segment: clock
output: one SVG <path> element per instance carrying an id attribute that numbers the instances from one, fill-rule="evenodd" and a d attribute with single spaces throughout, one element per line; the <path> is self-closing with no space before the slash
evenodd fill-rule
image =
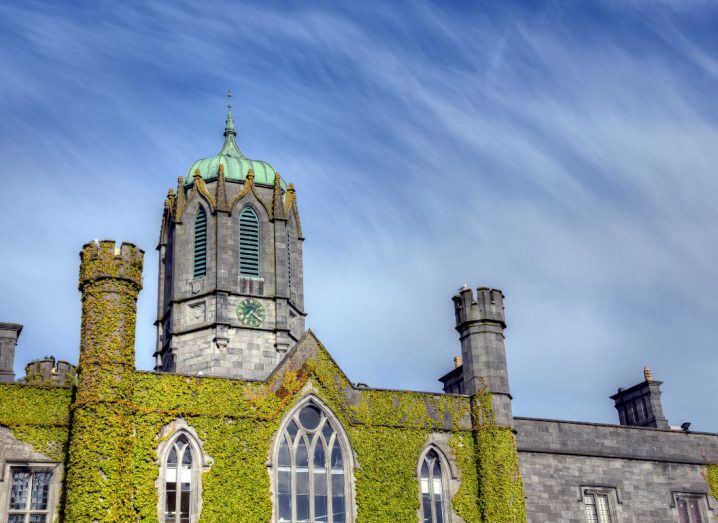
<path id="1" fill-rule="evenodd" d="M 265 310 L 262 304 L 257 299 L 249 298 L 240 302 L 237 308 L 237 314 L 238 318 L 242 324 L 251 327 L 257 327 L 261 325 L 265 318 Z"/>

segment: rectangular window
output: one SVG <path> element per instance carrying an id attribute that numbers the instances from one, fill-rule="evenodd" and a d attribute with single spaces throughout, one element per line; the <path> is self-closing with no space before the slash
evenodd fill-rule
<path id="1" fill-rule="evenodd" d="M 587 523 L 614 523 L 616 521 L 614 506 L 615 490 L 608 488 L 586 488 L 582 489 L 584 508 Z"/>
<path id="2" fill-rule="evenodd" d="M 676 497 L 676 505 L 680 523 L 707 523 L 705 512 L 703 505 L 703 496 L 695 495 L 678 494 Z"/>
<path id="3" fill-rule="evenodd" d="M 49 523 L 51 519 L 49 501 L 52 472 L 48 470 L 32 469 L 24 467 L 11 467 L 10 472 L 11 482 L 8 515 L 8 523 Z"/>

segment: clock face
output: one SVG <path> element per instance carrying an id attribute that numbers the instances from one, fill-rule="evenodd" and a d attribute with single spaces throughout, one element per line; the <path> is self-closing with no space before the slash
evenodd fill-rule
<path id="1" fill-rule="evenodd" d="M 238 318 L 243 325 L 253 327 L 257 327 L 261 325 L 265 318 L 265 310 L 262 304 L 255 299 L 249 298 L 240 302 L 237 308 L 237 314 Z"/>

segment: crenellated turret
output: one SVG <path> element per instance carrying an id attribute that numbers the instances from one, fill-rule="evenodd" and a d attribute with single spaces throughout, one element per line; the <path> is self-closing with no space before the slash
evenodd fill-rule
<path id="1" fill-rule="evenodd" d="M 65 520 L 104 522 L 131 521 L 137 517 L 132 506 L 133 486 L 126 481 L 126 471 L 131 468 L 131 457 L 128 451 L 132 443 L 134 412 L 129 401 L 132 397 L 134 382 L 135 338 L 137 299 L 142 286 L 143 251 L 128 242 L 117 246 L 112 240 L 85 244 L 81 253 L 79 288 L 82 294 L 82 319 L 77 386 L 77 391 L 72 405 L 73 419 L 70 435 L 66 481 L 67 489 L 74 494 L 68 497 L 65 509 Z M 114 493 L 109 499 L 102 494 L 108 490 Z"/>

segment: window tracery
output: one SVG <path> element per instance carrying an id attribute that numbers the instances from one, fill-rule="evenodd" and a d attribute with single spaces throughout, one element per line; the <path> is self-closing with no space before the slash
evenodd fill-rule
<path id="1" fill-rule="evenodd" d="M 447 491 L 445 470 L 440 456 L 436 449 L 430 448 L 423 456 L 420 467 L 420 478 L 421 510 L 423 523 L 443 523 L 447 522 L 445 500 Z"/>
<path id="2" fill-rule="evenodd" d="M 350 521 L 351 500 L 349 450 L 348 445 L 338 424 L 317 401 L 311 400 L 304 403 L 291 415 L 280 433 L 277 445 L 275 465 L 276 505 L 276 520 L 280 523 L 307 523 L 311 522 L 344 523 Z"/>

